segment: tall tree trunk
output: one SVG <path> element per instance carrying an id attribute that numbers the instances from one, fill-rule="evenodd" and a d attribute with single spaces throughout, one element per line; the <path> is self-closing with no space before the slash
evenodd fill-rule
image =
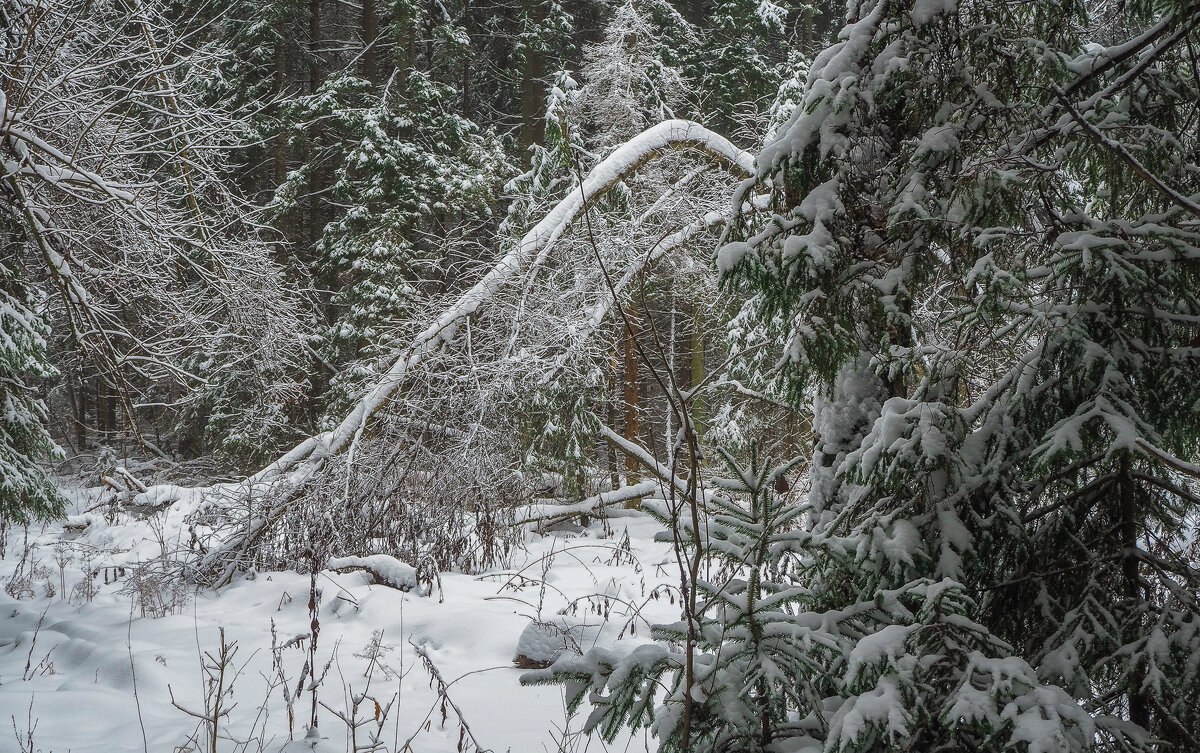
<path id="1" fill-rule="evenodd" d="M 279 101 L 283 94 L 286 78 L 286 53 L 283 24 L 280 20 L 277 29 L 277 36 L 274 47 L 273 93 L 277 100 L 274 110 L 274 117 L 279 118 L 282 107 Z M 275 136 L 272 151 L 273 170 L 272 181 L 273 190 L 282 185 L 287 176 L 288 139 L 287 130 L 281 125 Z M 288 262 L 288 243 L 291 239 L 286 237 L 283 241 L 275 244 L 275 259 L 281 266 Z"/>
<path id="2" fill-rule="evenodd" d="M 1123 452 L 1120 457 L 1118 473 L 1118 486 L 1120 511 L 1121 567 L 1129 608 L 1138 616 L 1130 625 L 1126 642 L 1136 641 L 1141 636 L 1140 619 L 1144 598 L 1140 575 L 1140 564 L 1138 548 L 1138 506 L 1136 485 L 1133 478 L 1129 453 Z M 1130 721 L 1149 731 L 1151 722 L 1151 703 L 1143 689 L 1144 672 L 1139 669 L 1133 673 L 1129 690 L 1129 709 Z"/>
<path id="3" fill-rule="evenodd" d="M 322 128 L 315 124 L 308 129 L 306 145 L 307 157 L 310 169 L 308 207 L 308 245 L 310 257 L 315 262 L 318 258 L 317 250 L 327 219 L 325 195 L 327 188 L 327 177 L 322 161 L 321 146 Z M 309 92 L 315 94 L 323 82 L 322 57 L 319 49 L 322 30 L 322 13 L 321 0 L 309 0 Z M 330 300 L 337 287 L 335 279 L 328 279 L 328 275 L 314 275 L 322 291 L 320 295 L 327 323 L 332 324 L 336 317 Z M 314 402 L 318 401 L 326 391 L 331 376 L 322 366 L 314 374 L 312 396 Z"/>
<path id="4" fill-rule="evenodd" d="M 309 184 L 309 240 L 314 249 L 321 236 L 325 224 L 323 208 L 324 172 L 320 164 L 320 127 L 315 125 L 308 130 L 308 158 L 311 172 Z M 321 31 L 321 11 L 320 0 L 309 0 L 309 86 L 310 94 L 315 94 L 322 84 L 322 76 L 319 46 Z"/>
<path id="5" fill-rule="evenodd" d="M 462 117 L 471 119 L 471 90 L 470 85 L 472 56 L 470 50 L 475 48 L 470 44 L 464 53 L 461 68 L 461 103 Z M 474 32 L 472 21 L 473 16 L 470 0 L 464 0 L 463 9 L 463 27 L 469 40 Z"/>
<path id="6" fill-rule="evenodd" d="M 363 41 L 365 48 L 362 59 L 363 77 L 370 82 L 374 88 L 380 83 L 379 79 L 376 48 L 375 50 L 378 35 L 377 26 L 377 14 L 375 0 L 362 0 L 362 16 L 361 25 Z"/>
<path id="7" fill-rule="evenodd" d="M 611 489 L 618 489 L 621 485 L 620 474 L 622 451 L 610 440 L 603 442 L 607 448 L 607 465 L 609 470 Z M 621 408 L 615 400 L 611 399 L 607 401 L 607 417 L 608 425 L 615 427 L 621 419 Z M 616 350 L 610 354 L 614 369 L 609 373 L 612 380 L 611 385 L 614 395 L 617 381 L 623 378 L 623 364 L 619 364 Z"/>
<path id="8" fill-rule="evenodd" d="M 519 136 L 519 144 L 522 156 L 522 164 L 527 168 L 530 164 L 531 156 L 530 147 L 544 142 L 544 119 L 542 115 L 543 94 L 541 84 L 544 73 L 545 62 L 541 52 L 530 45 L 526 47 L 521 83 L 521 126 Z M 527 0 L 526 9 L 527 15 L 539 22 L 544 19 L 544 11 L 539 4 L 530 8 L 533 3 Z"/>
<path id="9" fill-rule="evenodd" d="M 98 421 L 104 442 L 109 445 L 118 431 L 118 404 L 120 397 L 116 388 L 110 381 L 108 377 L 103 375 L 99 377 L 97 390 L 98 396 L 97 407 Z"/>
<path id="10" fill-rule="evenodd" d="M 624 370 L 623 377 L 624 429 L 623 434 L 625 439 L 635 443 L 640 441 L 639 372 L 639 360 L 636 345 L 638 322 L 636 313 L 631 310 L 627 313 L 629 327 L 625 327 L 622 345 Z M 632 455 L 626 454 L 625 467 L 629 483 L 637 478 L 638 465 L 636 460 Z"/>
<path id="11" fill-rule="evenodd" d="M 64 381 L 65 391 L 68 404 L 68 413 L 69 419 L 67 429 L 64 433 L 67 441 L 71 444 L 73 453 L 77 454 L 82 450 L 79 442 L 78 403 L 73 375 L 68 373 Z"/>

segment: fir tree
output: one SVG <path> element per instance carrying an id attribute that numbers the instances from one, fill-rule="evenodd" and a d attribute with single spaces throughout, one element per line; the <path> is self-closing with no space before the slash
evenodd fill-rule
<path id="1" fill-rule="evenodd" d="M 786 63 L 797 44 L 788 21 L 794 21 L 797 13 L 807 11 L 807 6 L 775 3 L 771 0 L 718 0 L 706 14 L 706 22 L 697 42 L 688 49 L 686 71 L 693 81 L 705 120 L 730 133 L 743 131 L 747 116 L 756 116 L 765 111 L 784 79 Z"/>
<path id="2" fill-rule="evenodd" d="M 671 531 L 678 531 L 689 557 L 699 547 L 709 554 L 707 579 L 697 583 L 701 599 L 695 618 L 699 638 L 694 659 L 696 670 L 694 688 L 686 688 L 683 668 L 687 658 L 681 649 L 687 633 L 687 622 L 655 626 L 651 635 L 660 643 L 642 646 L 623 658 L 605 650 L 594 650 L 584 657 L 561 659 L 547 670 L 526 674 L 523 683 L 567 683 L 568 707 L 575 710 L 587 697 L 595 708 L 584 726 L 611 742 L 625 726 L 653 726 L 664 751 L 688 750 L 683 738 L 684 708 L 691 696 L 689 743 L 695 750 L 760 750 L 781 736 L 781 729 L 790 725 L 787 700 L 800 689 L 792 680 L 797 654 L 792 627 L 795 604 L 805 593 L 780 578 L 787 559 L 778 557 L 779 546 L 788 539 L 800 509 L 773 493 L 773 487 L 797 464 L 760 464 L 752 451 L 751 464 L 743 467 L 727 454 L 723 456 L 731 476 L 714 483 L 731 498 L 711 497 L 710 516 L 699 537 L 675 505 L 647 502 L 645 508 Z M 661 686 L 668 687 L 665 699 L 656 697 Z"/>
<path id="3" fill-rule="evenodd" d="M 504 192 L 509 201 L 505 216 L 499 227 L 500 243 L 516 242 L 547 211 L 570 190 L 577 190 L 577 167 L 582 164 L 590 164 L 593 158 L 585 145 L 582 125 L 577 122 L 580 109 L 580 88 L 569 70 L 556 73 L 544 104 L 545 141 L 530 148 L 530 167 L 504 185 Z"/>
<path id="4" fill-rule="evenodd" d="M 1187 532 L 1196 519 L 1200 407 L 1195 394 L 1200 239 L 1195 232 L 1200 184 L 1193 113 L 1197 7 L 1184 3 L 1093 10 L 1086 6 L 979 2 L 898 4 L 883 1 L 852 3 L 839 42 L 815 57 L 794 114 L 760 156 L 758 178 L 746 184 L 735 206 L 757 186 L 771 191 L 772 212 L 748 215 L 719 255 L 718 266 L 751 296 L 744 316 L 778 344 L 779 368 L 798 403 L 812 402 L 815 439 L 809 497 L 795 515 L 799 528 L 771 534 L 781 588 L 800 588 L 791 611 L 771 625 L 778 643 L 769 654 L 790 681 L 760 691 L 783 708 L 756 740 L 728 703 L 696 716 L 705 721 L 679 740 L 670 702 L 706 704 L 722 687 L 703 685 L 681 701 L 674 684 L 655 728 L 665 749 L 819 749 L 831 753 L 906 750 L 1038 751 L 1151 750 L 1193 746 L 1200 690 L 1199 573 L 1189 558 Z M 577 702 L 591 690 L 592 726 L 611 736 L 619 725 L 649 722 L 656 679 L 680 670 L 679 631 L 673 644 L 551 668 Z M 716 618 L 721 642 L 697 645 L 699 667 L 720 666 L 737 612 Z M 745 684 L 736 699 L 756 698 Z"/>

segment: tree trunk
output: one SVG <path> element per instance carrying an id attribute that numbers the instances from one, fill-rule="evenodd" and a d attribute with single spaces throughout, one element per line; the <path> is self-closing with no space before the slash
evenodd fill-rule
<path id="1" fill-rule="evenodd" d="M 68 374 L 64 380 L 65 391 L 68 404 L 68 425 L 64 434 L 67 440 L 72 446 L 73 453 L 78 454 L 81 449 L 79 442 L 78 404 L 76 392 L 72 375 Z"/>
<path id="2" fill-rule="evenodd" d="M 108 376 L 101 376 L 98 383 L 98 398 L 97 405 L 98 421 L 105 443 L 109 444 L 118 431 L 118 405 L 119 397 L 117 389 L 110 382 Z"/>
<path id="3" fill-rule="evenodd" d="M 287 176 L 287 158 L 288 136 L 285 128 L 281 127 L 275 136 L 272 151 L 273 171 L 273 188 L 281 187 Z M 282 23 L 280 23 L 274 48 L 273 94 L 281 99 L 286 79 L 286 53 Z M 281 242 L 275 244 L 275 259 L 278 264 L 286 265 L 288 258 L 288 238 Z M 281 104 L 276 104 L 274 108 L 276 117 L 280 115 Z"/>
<path id="4" fill-rule="evenodd" d="M 612 490 L 618 489 L 621 485 L 620 471 L 622 451 L 610 440 L 606 440 L 602 443 L 605 448 L 605 461 L 609 474 L 609 479 Z M 609 351 L 609 362 L 613 368 L 607 374 L 606 381 L 610 391 L 609 395 L 615 395 L 618 381 L 622 379 L 623 365 L 618 360 L 618 350 Z M 621 408 L 614 399 L 605 400 L 605 405 L 607 424 L 611 427 L 615 427 L 621 419 Z"/>
<path id="5" fill-rule="evenodd" d="M 81 363 L 76 368 L 66 373 L 66 379 L 67 393 L 73 426 L 72 430 L 76 452 L 80 453 L 85 451 L 88 434 L 87 429 L 89 388 L 84 367 Z"/>
<path id="6" fill-rule="evenodd" d="M 639 379 L 639 360 L 636 345 L 636 339 L 638 327 L 636 313 L 631 310 L 627 313 L 629 326 L 625 327 L 622 346 L 624 370 L 623 376 L 624 438 L 632 442 L 640 442 Z M 628 477 L 626 483 L 632 483 L 637 477 L 638 465 L 636 460 L 632 455 L 626 454 L 625 467 Z"/>
<path id="7" fill-rule="evenodd" d="M 308 207 L 308 249 L 311 260 L 318 260 L 317 248 L 323 233 L 327 218 L 324 195 L 327 188 L 327 177 L 322 163 L 321 146 L 322 129 L 317 123 L 308 128 L 306 144 L 306 156 L 310 169 Z M 321 0 L 309 0 L 309 92 L 315 95 L 322 83 L 323 71 L 319 44 L 321 39 L 322 19 Z M 314 275 L 322 291 L 320 295 L 327 323 L 331 323 L 336 315 L 330 311 L 329 297 L 337 290 L 336 279 L 328 279 L 328 275 Z M 310 408 L 315 410 L 315 406 L 328 388 L 330 376 L 325 368 L 319 367 L 313 375 L 313 388 L 310 398 Z"/>
<path id="8" fill-rule="evenodd" d="M 531 46 L 525 49 L 525 62 L 523 67 L 521 83 L 521 125 L 519 139 L 523 166 L 529 167 L 531 159 L 530 147 L 544 142 L 544 120 L 542 112 L 543 100 L 541 82 L 544 75 L 544 60 L 542 54 Z M 544 12 L 539 4 L 530 15 L 538 21 L 543 20 Z"/>
<path id="9" fill-rule="evenodd" d="M 1138 510 L 1136 485 L 1133 478 L 1129 453 L 1121 454 L 1119 463 L 1118 480 L 1121 528 L 1121 567 L 1129 608 L 1139 617 L 1130 625 L 1127 643 L 1137 640 L 1141 634 L 1140 617 L 1144 599 L 1140 576 L 1140 565 L 1138 549 Z M 1151 702 L 1142 688 L 1144 674 L 1140 669 L 1134 672 L 1129 691 L 1129 720 L 1150 732 L 1151 714 Z"/>
<path id="10" fill-rule="evenodd" d="M 325 222 L 323 209 L 324 173 L 320 165 L 319 145 L 320 141 L 320 127 L 315 125 L 309 129 L 307 156 L 311 171 L 309 184 L 309 240 L 314 249 L 322 234 Z M 310 94 L 315 94 L 320 87 L 322 74 L 320 62 L 319 44 L 321 29 L 321 15 L 320 0 L 309 0 L 309 86 Z"/>
<path id="11" fill-rule="evenodd" d="M 462 116 L 467 119 L 471 118 L 470 84 L 471 80 L 471 67 L 472 57 L 469 51 L 464 53 L 461 68 L 461 104 Z M 465 0 L 463 7 L 463 27 L 469 40 L 473 34 L 471 6 L 470 0 Z M 468 50 L 473 49 L 468 46 Z"/>
<path id="12" fill-rule="evenodd" d="M 377 25 L 377 15 L 375 0 L 362 0 L 362 18 L 361 25 L 363 41 L 365 48 L 362 59 L 363 74 L 365 79 L 370 82 L 373 87 L 380 83 L 378 73 L 377 54 L 375 48 L 378 36 Z"/>
<path id="13" fill-rule="evenodd" d="M 78 402 L 76 416 L 76 442 L 80 451 L 86 450 L 88 437 L 88 400 L 89 392 L 86 382 L 81 375 L 80 384 L 80 388 L 77 392 Z"/>

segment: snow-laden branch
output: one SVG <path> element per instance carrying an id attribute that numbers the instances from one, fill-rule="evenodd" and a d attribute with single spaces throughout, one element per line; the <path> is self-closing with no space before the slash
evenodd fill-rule
<path id="1" fill-rule="evenodd" d="M 670 493 L 668 487 L 674 486 L 678 495 L 689 494 L 687 479 L 681 477 L 670 468 L 658 461 L 647 448 L 623 436 L 604 424 L 598 416 L 592 415 L 599 427 L 599 434 L 622 452 L 633 458 L 644 468 L 652 474 L 654 478 L 623 486 L 614 490 L 600 493 L 576 503 L 561 505 L 535 503 L 519 509 L 517 519 L 519 523 L 545 523 L 593 512 L 616 504 L 647 497 L 667 497 Z M 716 500 L 719 496 L 710 491 L 704 489 L 703 496 L 705 502 Z"/>
<path id="2" fill-rule="evenodd" d="M 697 123 L 674 119 L 653 126 L 616 149 L 591 171 L 578 190 L 566 196 L 492 267 L 488 273 L 441 312 L 439 316 L 414 337 L 372 387 L 335 428 L 308 439 L 243 482 L 215 486 L 205 490 L 190 490 L 177 487 L 153 487 L 135 497 L 135 503 L 164 503 L 174 500 L 196 499 L 196 492 L 258 497 L 269 496 L 277 501 L 245 525 L 245 529 L 209 555 L 211 564 L 240 552 L 296 498 L 330 458 L 349 450 L 348 463 L 353 462 L 353 447 L 369 422 L 405 382 L 410 372 L 453 341 L 460 328 L 501 290 L 524 275 L 538 256 L 546 254 L 587 208 L 645 164 L 668 150 L 692 149 L 703 153 L 733 174 L 744 178 L 754 171 L 754 156 Z M 707 217 L 680 231 L 684 239 L 703 229 L 721 224 L 716 217 Z M 219 581 L 226 580 L 233 573 L 228 568 Z M 608 314 L 606 305 L 598 316 Z"/>
<path id="3" fill-rule="evenodd" d="M 541 502 L 531 504 L 519 509 L 516 517 L 518 524 L 546 523 L 588 514 L 610 506 L 648 497 L 660 493 L 663 487 L 663 482 L 658 480 L 645 480 L 600 493 L 575 503 L 567 504 L 553 504 Z"/>
<path id="4" fill-rule="evenodd" d="M 1183 460 L 1141 438 L 1135 441 L 1138 447 L 1176 471 L 1196 479 L 1200 479 L 1200 465 Z"/>

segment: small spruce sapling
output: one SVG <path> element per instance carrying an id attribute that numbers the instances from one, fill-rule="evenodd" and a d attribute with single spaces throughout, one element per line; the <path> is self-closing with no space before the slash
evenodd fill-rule
<path id="1" fill-rule="evenodd" d="M 760 462 L 754 450 L 749 465 L 743 466 L 727 453 L 721 453 L 732 476 L 715 480 L 713 485 L 736 498 L 711 497 L 707 522 L 697 536 L 690 523 L 673 516 L 664 504 L 649 502 L 645 508 L 668 527 L 675 527 L 689 551 L 702 547 L 709 571 L 723 580 L 697 582 L 700 598 L 694 620 L 698 623 L 692 719 L 686 741 L 683 735 L 683 708 L 688 695 L 684 680 L 686 621 L 651 628 L 655 643 L 640 646 L 623 658 L 605 649 L 594 649 L 583 657 L 565 656 L 548 669 L 524 674 L 523 683 L 565 683 L 570 712 L 576 710 L 587 697 L 594 708 L 583 728 L 611 741 L 625 727 L 651 726 L 666 751 L 694 749 L 764 749 L 788 723 L 789 696 L 801 687 L 792 679 L 803 668 L 795 663 L 800 658 L 787 629 L 776 629 L 793 621 L 792 606 L 805 591 L 780 578 L 780 543 L 786 540 L 802 510 L 774 491 L 780 479 L 798 464 L 798 459 L 781 465 Z M 658 698 L 658 689 L 668 687 L 666 698 Z"/>

